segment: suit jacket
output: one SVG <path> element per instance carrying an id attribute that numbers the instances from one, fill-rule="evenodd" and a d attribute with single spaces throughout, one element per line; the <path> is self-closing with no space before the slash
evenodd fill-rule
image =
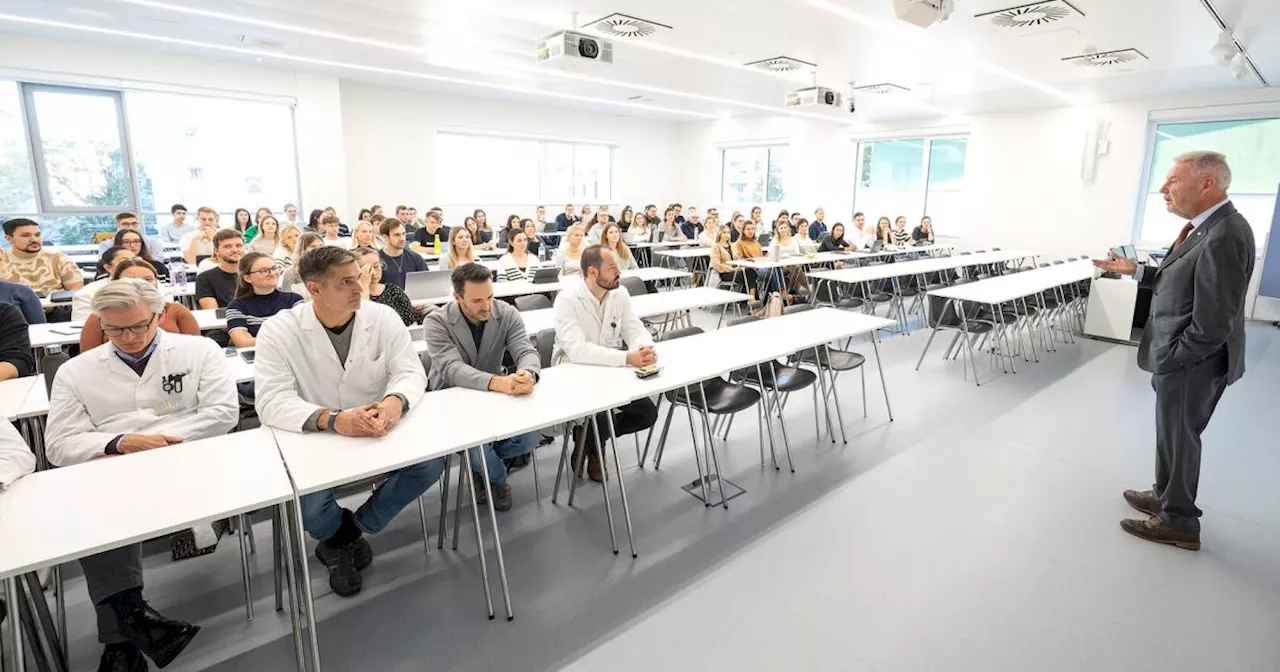
<path id="1" fill-rule="evenodd" d="M 1243 376 L 1245 345 L 1245 298 L 1255 262 L 1255 242 L 1251 226 L 1229 201 L 1217 210 L 1178 247 L 1170 251 L 1159 267 L 1146 269 L 1141 284 L 1153 290 L 1150 315 L 1142 336 L 1138 357 L 1139 368 L 1154 373 L 1168 373 L 1193 366 L 1225 349 L 1228 359 L 1228 385 Z"/>
<path id="2" fill-rule="evenodd" d="M 515 308 L 503 301 L 494 301 L 491 317 L 485 326 L 479 349 L 475 345 L 467 320 L 456 302 L 447 304 L 444 308 L 433 312 L 425 318 L 424 325 L 430 360 L 429 389 L 436 390 L 457 386 L 488 391 L 491 377 L 503 374 L 503 356 L 509 352 L 518 370 L 525 370 L 536 375 L 540 372 L 540 357 L 525 329 L 523 319 Z"/>

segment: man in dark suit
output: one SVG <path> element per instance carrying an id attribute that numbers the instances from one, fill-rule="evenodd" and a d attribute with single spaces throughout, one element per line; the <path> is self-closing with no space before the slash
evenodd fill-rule
<path id="1" fill-rule="evenodd" d="M 1133 260 L 1113 258 L 1093 263 L 1106 270 L 1135 276 L 1140 283 L 1153 290 L 1151 310 L 1139 347 L 1138 365 L 1151 373 L 1156 397 L 1156 478 L 1152 491 L 1125 491 L 1124 498 L 1134 508 L 1151 516 L 1146 520 L 1123 520 L 1124 531 L 1147 540 L 1193 550 L 1200 549 L 1200 509 L 1195 506 L 1201 458 L 1201 437 L 1225 388 L 1243 376 L 1245 347 L 1244 316 L 1245 299 L 1255 260 L 1255 241 L 1250 225 L 1227 198 L 1232 174 L 1223 154 L 1198 150 L 1177 157 L 1161 190 L 1169 211 L 1188 220 L 1159 267 L 1139 266 Z"/>

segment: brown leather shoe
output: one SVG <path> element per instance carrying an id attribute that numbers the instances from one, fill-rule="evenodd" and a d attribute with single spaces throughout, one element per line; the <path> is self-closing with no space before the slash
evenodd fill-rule
<path id="1" fill-rule="evenodd" d="M 603 463 L 595 450 L 589 450 L 587 453 L 587 474 L 590 479 L 595 482 L 603 482 L 606 476 L 606 470 Z"/>
<path id="2" fill-rule="evenodd" d="M 1159 516 L 1151 516 L 1148 520 L 1126 519 L 1121 521 L 1122 529 L 1132 535 L 1151 542 L 1171 545 L 1188 550 L 1200 550 L 1200 536 L 1198 531 L 1179 531 L 1172 524 Z"/>
<path id="3" fill-rule="evenodd" d="M 1162 512 L 1162 506 L 1152 490 L 1139 491 L 1135 490 L 1124 490 L 1123 495 L 1126 502 L 1133 508 L 1150 516 L 1159 516 Z"/>

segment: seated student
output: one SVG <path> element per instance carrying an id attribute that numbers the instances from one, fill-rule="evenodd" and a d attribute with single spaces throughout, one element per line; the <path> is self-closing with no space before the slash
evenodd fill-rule
<path id="1" fill-rule="evenodd" d="M 245 230 L 244 235 L 247 245 L 252 245 L 262 233 L 262 223 L 266 217 L 271 217 L 272 215 L 270 208 L 264 207 L 259 207 L 255 213 L 252 226 Z M 270 254 L 274 251 L 275 241 L 266 249 L 260 249 L 256 250 Z M 279 223 L 277 219 L 275 226 L 278 233 Z"/>
<path id="2" fill-rule="evenodd" d="M 134 253 L 122 247 L 112 247 L 102 254 L 98 266 L 98 278 L 78 290 L 72 298 L 71 307 L 71 321 L 82 322 L 87 320 L 92 311 L 92 302 L 94 295 L 111 281 L 111 275 L 114 271 L 117 264 L 125 260 L 130 260 L 134 258 Z"/>
<path id="3" fill-rule="evenodd" d="M 719 221 L 717 216 L 709 214 L 706 219 L 706 226 L 697 237 L 698 246 L 709 248 L 714 247 L 716 239 L 718 238 Z"/>
<path id="4" fill-rule="evenodd" d="M 601 246 L 589 246 L 581 254 L 582 283 L 568 282 L 558 294 L 554 304 L 556 340 L 553 360 L 592 365 L 640 367 L 654 365 L 658 359 L 651 335 L 634 313 L 628 292 L 619 286 L 621 275 L 615 253 Z M 612 411 L 613 425 L 616 435 L 620 437 L 651 427 L 657 420 L 657 408 L 649 398 L 641 398 Z M 605 466 L 597 452 L 601 449 L 592 432 L 579 427 L 572 432 L 575 446 L 572 463 L 575 473 L 581 475 L 583 456 L 585 452 L 589 477 L 596 482 L 603 481 Z M 601 433 L 608 431 L 610 410 L 595 416 Z"/>
<path id="5" fill-rule="evenodd" d="M 424 218 L 424 226 L 413 233 L 410 249 L 416 252 L 435 252 L 439 246 L 444 244 L 448 239 L 450 232 L 448 228 L 441 226 L 440 215 L 429 211 Z"/>
<path id="6" fill-rule="evenodd" d="M 353 251 L 327 246 L 306 253 L 297 264 L 311 300 L 279 313 L 263 324 L 258 334 L 255 365 L 256 408 L 262 425 L 291 432 L 334 432 L 346 436 L 385 436 L 408 410 L 420 402 L 426 388 L 426 374 L 400 317 L 388 307 L 361 300 L 360 263 Z M 443 457 L 396 471 L 354 514 L 338 505 L 333 489 L 302 496 L 303 528 L 320 542 L 315 553 L 330 572 L 330 586 L 339 596 L 352 596 L 362 588 L 361 572 L 373 561 L 373 551 L 362 535 L 379 533 L 399 511 L 416 500 L 443 473 Z"/>
<path id="7" fill-rule="evenodd" d="M 631 225 L 626 233 L 626 242 L 631 244 L 651 242 L 653 232 L 648 221 L 647 217 L 642 214 L 637 214 L 634 217 Z"/>
<path id="8" fill-rule="evenodd" d="M 824 235 L 819 246 L 820 251 L 825 252 L 842 252 L 847 250 L 852 244 L 844 238 L 844 225 L 840 223 L 836 223 L 832 227 L 829 234 Z"/>
<path id="9" fill-rule="evenodd" d="M 376 234 L 376 230 L 372 223 L 361 221 L 356 224 L 351 238 L 353 248 L 364 247 L 376 250 L 381 246 L 381 241 Z"/>
<path id="10" fill-rule="evenodd" d="M 913 230 L 912 235 L 912 244 L 917 246 L 931 244 L 935 242 L 935 238 L 931 223 L 931 218 L 926 216 L 921 219 L 920 225 Z"/>
<path id="11" fill-rule="evenodd" d="M 743 228 L 747 221 L 745 217 L 739 213 L 735 212 L 732 216 L 730 230 L 730 238 L 731 242 L 736 243 L 741 235 Z"/>
<path id="12" fill-rule="evenodd" d="M 497 232 L 496 239 L 496 245 L 498 249 L 506 249 L 509 244 L 509 234 L 511 230 L 524 230 L 519 216 L 515 214 L 510 214 L 507 219 L 501 231 Z"/>
<path id="13" fill-rule="evenodd" d="M 167 265 L 163 258 L 157 259 L 153 254 L 146 241 L 138 231 L 132 230 L 123 230 L 116 233 L 114 247 L 121 247 L 132 253 L 134 257 L 147 261 L 154 268 L 161 282 L 169 282 L 170 273 Z"/>
<path id="14" fill-rule="evenodd" d="M 404 224 L 398 219 L 390 218 L 384 220 L 380 226 L 380 233 L 383 239 L 383 244 L 379 254 L 382 264 L 382 282 L 404 289 L 407 273 L 420 272 L 428 270 L 427 262 L 416 252 L 406 252 L 406 232 Z"/>
<path id="15" fill-rule="evenodd" d="M 674 207 L 669 207 L 664 211 L 663 220 L 660 230 L 663 241 L 682 241 L 687 239 L 680 227 L 680 223 L 676 221 L 677 214 Z"/>
<path id="16" fill-rule="evenodd" d="M 584 229 L 590 225 L 595 219 L 590 204 L 585 204 L 581 206 L 579 213 L 579 222 L 584 223 Z"/>
<path id="17" fill-rule="evenodd" d="M 473 219 L 475 223 L 475 230 L 472 231 L 472 241 L 474 246 L 479 249 L 495 249 L 494 232 L 487 222 L 487 216 L 484 210 L 480 209 L 476 209 L 473 213 Z"/>
<path id="18" fill-rule="evenodd" d="M 798 211 L 790 214 L 789 222 L 793 235 L 799 235 L 802 227 L 800 223 L 802 219 L 801 215 Z M 806 236 L 807 234 L 807 221 L 803 226 L 806 230 Z"/>
<path id="19" fill-rule="evenodd" d="M 741 259 L 738 252 L 738 246 L 730 241 L 730 235 L 731 227 L 721 227 L 717 233 L 718 242 L 711 248 L 710 265 L 711 269 L 719 275 L 721 282 L 731 282 L 735 291 L 746 291 L 751 297 L 752 302 L 755 303 L 756 279 L 756 270 L 748 268 L 738 268 L 729 262 Z"/>
<path id="20" fill-rule="evenodd" d="M 301 232 L 297 226 L 287 226 L 278 233 L 279 243 L 271 254 L 274 259 L 283 272 L 287 270 L 292 266 Z"/>
<path id="21" fill-rule="evenodd" d="M 346 224 L 341 222 L 334 207 L 330 206 L 324 209 L 321 222 L 323 228 L 323 220 L 325 216 L 331 216 L 338 220 L 338 236 L 344 238 L 351 238 L 351 233 L 350 229 Z"/>
<path id="22" fill-rule="evenodd" d="M 795 300 L 795 293 L 807 286 L 807 278 L 801 265 L 776 269 L 770 272 L 770 284 L 773 289 L 786 289 L 782 297 L 786 301 L 791 302 Z M 775 260 L 801 256 L 800 240 L 792 232 L 791 224 L 786 220 L 780 218 L 772 241 L 769 250 L 769 257 Z M 786 283 L 782 282 L 784 272 Z"/>
<path id="23" fill-rule="evenodd" d="M 20 478 L 34 472 L 36 463 L 34 455 L 11 422 L 0 422 L 0 492 Z"/>
<path id="24" fill-rule="evenodd" d="M 219 228 L 217 211 L 205 206 L 198 209 L 198 229 L 185 235 L 180 245 L 186 263 L 194 266 L 204 259 L 212 256 L 214 246 L 213 239 Z"/>
<path id="25" fill-rule="evenodd" d="M 354 251 L 359 258 L 361 294 L 361 298 L 393 308 L 406 327 L 420 323 L 423 314 L 434 307 L 416 308 L 400 286 L 383 282 L 384 264 L 377 252 L 369 248 L 356 248 Z"/>
<path id="26" fill-rule="evenodd" d="M 825 216 L 825 212 L 823 208 L 817 208 L 815 211 L 814 220 L 808 224 L 808 239 L 815 241 L 821 241 L 828 231 L 827 226 L 824 220 Z"/>
<path id="27" fill-rule="evenodd" d="M 572 204 L 566 204 L 563 214 L 558 214 L 555 221 L 556 223 L 557 231 L 566 231 L 575 223 L 582 221 L 575 213 L 575 206 Z"/>
<path id="28" fill-rule="evenodd" d="M 905 247 L 909 245 L 912 240 L 910 232 L 906 229 L 907 221 L 906 216 L 900 216 L 896 218 L 894 227 L 891 232 L 890 237 L 893 245 L 900 247 Z"/>
<path id="29" fill-rule="evenodd" d="M 889 246 L 893 244 L 892 239 L 892 227 L 889 218 L 881 216 L 878 220 L 874 234 L 875 238 L 880 241 L 882 245 Z"/>
<path id="30" fill-rule="evenodd" d="M 32 220 L 23 218 L 15 218 L 3 222 L 4 237 L 10 246 L 7 256 L 1 257 L 5 262 L 0 265 L 0 279 L 26 285 L 38 294 L 46 295 L 63 290 L 78 290 L 83 287 L 84 281 L 80 269 L 66 254 L 53 250 L 44 250 L 39 224 Z"/>
<path id="31" fill-rule="evenodd" d="M 637 261 L 629 248 L 623 241 L 623 235 L 618 223 L 612 223 L 605 226 L 601 244 L 606 248 L 614 252 L 619 267 L 621 271 L 635 270 L 639 268 Z"/>
<path id="32" fill-rule="evenodd" d="M 96 294 L 92 307 L 110 344 L 74 357 L 59 368 L 50 393 L 47 433 L 48 459 L 57 466 L 75 465 L 106 456 L 125 455 L 224 434 L 236 425 L 239 411 L 231 372 L 222 352 L 212 340 L 196 336 L 159 332 L 158 315 L 164 310 L 165 300 L 157 289 L 143 280 L 129 279 L 114 281 Z M 140 542 L 80 559 L 89 594 L 97 612 L 99 640 L 106 644 L 99 670 L 146 670 L 144 654 L 160 667 L 168 666 L 198 632 L 199 626 L 164 618 L 144 601 Z M 125 515 L 104 502 L 102 515 Z"/>
<path id="33" fill-rule="evenodd" d="M 576 275 L 581 273 L 580 261 L 582 252 L 585 247 L 584 240 L 584 226 L 579 223 L 570 226 L 563 237 L 565 242 L 557 251 L 552 262 L 559 270 L 561 275 Z"/>
<path id="34" fill-rule="evenodd" d="M 321 219 L 321 225 L 323 233 L 323 237 L 322 241 L 324 245 L 339 247 L 345 249 L 350 249 L 354 243 L 349 236 L 340 236 L 340 221 L 336 215 L 324 214 Z"/>
<path id="35" fill-rule="evenodd" d="M 186 221 L 187 209 L 183 204 L 174 204 L 171 208 L 172 222 L 160 228 L 161 243 L 181 246 L 182 239 L 188 234 L 197 230 L 195 223 Z"/>
<path id="36" fill-rule="evenodd" d="M 0 381 L 33 375 L 35 371 L 35 360 L 30 346 L 28 324 L 17 307 L 6 303 L 0 303 Z M 9 424 L 6 419 L 0 417 L 0 426 Z"/>
<path id="37" fill-rule="evenodd" d="M 477 235 L 465 227 L 458 227 L 451 230 L 449 234 L 448 251 L 442 261 L 441 270 L 452 270 L 466 263 L 473 263 L 477 261 L 473 235 Z"/>
<path id="38" fill-rule="evenodd" d="M 805 255 L 816 253 L 818 249 L 818 241 L 809 238 L 808 233 L 809 229 L 807 220 L 801 217 L 796 220 L 794 230 L 796 231 L 795 238 L 800 254 Z"/>
<path id="39" fill-rule="evenodd" d="M 198 323 L 190 311 L 182 304 L 172 301 L 167 301 L 158 319 L 159 328 L 164 331 L 195 336 L 201 335 Z M 110 279 L 141 279 L 156 288 L 158 282 L 154 268 L 151 264 L 141 259 L 135 258 L 119 261 L 115 266 Z M 82 353 L 104 344 L 106 340 L 97 316 L 91 312 L 80 332 L 80 347 Z"/>
<path id="40" fill-rule="evenodd" d="M 260 252 L 271 257 L 280 246 L 282 234 L 278 220 L 268 212 L 262 215 L 255 227 L 255 235 L 248 247 L 251 251 Z"/>
<path id="41" fill-rule="evenodd" d="M 680 226 L 682 231 L 687 239 L 692 240 L 697 240 L 706 228 L 699 218 L 696 207 L 690 206 Z"/>
<path id="42" fill-rule="evenodd" d="M 855 251 L 861 251 L 870 250 L 876 239 L 875 233 L 870 226 L 865 223 L 865 215 L 861 212 L 856 212 L 854 216 L 854 229 L 850 231 L 848 236 L 851 244 L 851 248 Z"/>
<path id="43" fill-rule="evenodd" d="M 537 228 L 535 222 L 529 218 L 522 221 L 521 229 L 524 233 L 526 237 L 526 245 L 527 252 L 535 258 L 540 258 L 542 244 L 537 234 Z"/>
<path id="44" fill-rule="evenodd" d="M 294 292 L 283 292 L 278 289 L 279 269 L 270 257 L 260 252 L 250 252 L 243 255 L 238 264 L 238 277 L 235 290 L 235 298 L 228 303 L 226 316 L 227 328 L 231 343 L 238 348 L 254 347 L 259 330 L 266 319 L 301 302 L 303 298 Z"/>
<path id="45" fill-rule="evenodd" d="M 27 324 L 43 324 L 47 322 L 44 310 L 39 298 L 31 288 L 22 284 L 0 280 L 0 303 L 10 304 L 18 308 L 24 317 Z"/>
<path id="46" fill-rule="evenodd" d="M 531 280 L 537 265 L 537 259 L 527 251 L 528 238 L 522 230 L 516 229 L 509 232 L 509 251 L 498 260 L 498 276 L 500 280 L 509 281 Z"/>
<path id="47" fill-rule="evenodd" d="M 789 222 L 780 218 L 776 226 L 769 250 L 769 257 L 775 260 L 799 256 L 799 241 L 793 234 Z"/>
<path id="48" fill-rule="evenodd" d="M 118 244 L 119 234 L 126 231 L 132 231 L 142 233 L 141 225 L 138 216 L 131 212 L 121 212 L 115 216 L 117 228 L 115 236 L 102 241 L 99 245 L 99 255 L 109 248 Z M 156 254 L 163 255 L 164 247 L 161 239 L 149 236 L 145 236 L 146 246 Z"/>
<path id="49" fill-rule="evenodd" d="M 605 227 L 609 222 L 608 213 L 604 209 L 596 213 L 595 217 L 590 224 L 590 227 L 587 233 L 586 240 L 588 245 L 600 244 L 601 240 L 601 236 Z"/>
<path id="50" fill-rule="evenodd" d="M 244 253 L 244 243 L 240 233 L 232 229 L 221 229 L 215 234 L 213 242 L 216 267 L 200 272 L 196 277 L 195 294 L 199 309 L 225 308 L 235 297 L 238 273 L 238 264 Z"/>
<path id="51" fill-rule="evenodd" d="M 526 331 L 520 313 L 511 305 L 494 299 L 490 270 L 482 265 L 470 263 L 453 270 L 452 279 L 455 300 L 428 316 L 424 322 L 428 352 L 432 363 L 429 379 L 430 390 L 461 387 L 521 396 L 532 392 L 540 374 L 540 357 Z M 531 453 L 540 444 L 541 432 L 535 431 L 484 445 L 484 465 L 487 469 L 494 509 L 507 512 L 512 506 L 512 494 L 504 461 Z M 482 503 L 487 495 L 482 487 L 480 454 L 473 449 L 471 459 L 474 489 Z M 515 373 L 504 375 L 504 355 L 514 362 Z M 518 231 L 513 234 L 513 244 L 524 235 Z"/>
<path id="52" fill-rule="evenodd" d="M 279 287 L 284 291 L 305 295 L 305 289 L 301 289 L 303 284 L 299 275 L 297 262 L 308 252 L 324 247 L 322 237 L 316 233 L 304 233 L 299 237 L 292 265 L 282 270 Z"/>
<path id="53" fill-rule="evenodd" d="M 625 206 L 620 214 L 617 222 L 625 235 L 634 221 L 635 216 L 633 208 L 630 206 Z"/>
<path id="54" fill-rule="evenodd" d="M 605 213 L 608 223 L 615 223 L 618 221 L 610 214 L 610 206 L 606 204 L 601 204 L 598 209 L 598 212 L 602 212 Z"/>

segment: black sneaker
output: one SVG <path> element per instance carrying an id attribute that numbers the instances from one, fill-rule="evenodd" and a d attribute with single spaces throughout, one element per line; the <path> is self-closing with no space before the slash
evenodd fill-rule
<path id="1" fill-rule="evenodd" d="M 165 618 L 144 602 L 141 606 L 134 609 L 119 620 L 118 629 L 121 636 L 152 660 L 160 668 L 166 667 L 177 657 L 199 631 L 200 627 L 184 622 Z"/>
<path id="2" fill-rule="evenodd" d="M 322 541 L 317 545 L 315 555 L 325 565 L 329 572 L 329 581 L 331 589 L 340 596 L 349 597 L 358 593 L 362 587 L 362 576 L 355 563 L 354 550 L 362 539 L 344 546 L 331 546 L 328 541 Z"/>
<path id="3" fill-rule="evenodd" d="M 483 476 L 478 472 L 472 471 L 472 489 L 475 494 L 475 501 L 478 506 L 485 505 L 488 500 L 488 495 L 487 490 L 484 486 L 485 480 Z"/>
<path id="4" fill-rule="evenodd" d="M 374 556 L 370 543 L 362 536 L 350 545 L 352 551 L 355 567 L 358 570 L 363 571 L 371 565 Z"/>
<path id="5" fill-rule="evenodd" d="M 503 512 L 511 510 L 513 504 L 512 495 L 512 489 L 509 483 L 492 486 L 493 502 L 494 510 Z"/>
<path id="6" fill-rule="evenodd" d="M 138 648 L 128 643 L 108 644 L 100 659 L 98 672 L 147 672 L 148 668 L 146 659 Z"/>

